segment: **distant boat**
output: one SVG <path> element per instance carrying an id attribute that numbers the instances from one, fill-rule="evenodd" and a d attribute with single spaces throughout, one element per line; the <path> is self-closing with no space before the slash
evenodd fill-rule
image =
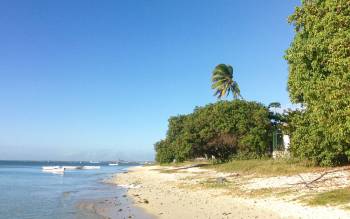
<path id="1" fill-rule="evenodd" d="M 118 163 L 109 163 L 109 166 L 118 166 L 120 164 Z"/>
<path id="2" fill-rule="evenodd" d="M 83 166 L 82 169 L 88 170 L 99 169 L 100 169 L 100 166 Z"/>
<path id="3" fill-rule="evenodd" d="M 58 166 L 44 166 L 43 165 L 42 170 L 49 170 L 61 168 Z"/>
<path id="4" fill-rule="evenodd" d="M 57 174 L 63 174 L 65 170 L 65 168 L 57 166 L 44 166 L 46 167 L 42 167 L 42 171 L 45 172 L 47 172 Z"/>
<path id="5" fill-rule="evenodd" d="M 100 169 L 100 166 L 61 166 L 63 167 L 57 166 L 43 166 L 42 169 L 43 172 L 46 172 L 58 174 L 63 174 L 65 170 L 93 170 Z"/>
<path id="6" fill-rule="evenodd" d="M 91 161 L 88 163 L 92 163 L 96 164 L 97 163 L 101 163 L 98 161 Z"/>
<path id="7" fill-rule="evenodd" d="M 64 168 L 66 170 L 74 170 L 81 169 L 84 167 L 80 166 L 62 166 L 62 168 Z"/>

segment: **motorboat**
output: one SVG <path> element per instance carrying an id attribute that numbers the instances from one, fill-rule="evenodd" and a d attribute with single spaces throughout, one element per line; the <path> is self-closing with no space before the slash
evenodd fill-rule
<path id="1" fill-rule="evenodd" d="M 82 169 L 87 170 L 101 169 L 100 168 L 100 166 L 83 166 Z"/>
<path id="2" fill-rule="evenodd" d="M 50 170 L 60 168 L 60 166 L 44 166 L 43 165 L 42 170 Z"/>
<path id="3" fill-rule="evenodd" d="M 65 168 L 57 166 L 45 166 L 47 167 L 42 167 L 42 171 L 45 172 L 57 174 L 63 174 L 65 170 Z"/>
<path id="4" fill-rule="evenodd" d="M 61 166 L 66 170 L 76 170 L 84 168 L 81 166 Z"/>

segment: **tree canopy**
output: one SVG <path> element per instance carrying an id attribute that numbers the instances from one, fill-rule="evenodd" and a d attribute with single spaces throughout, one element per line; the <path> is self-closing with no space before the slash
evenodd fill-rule
<path id="1" fill-rule="evenodd" d="M 296 34 L 290 47 L 286 52 L 285 57 L 289 65 L 288 89 L 292 102 L 301 104 L 305 106 L 305 110 L 297 115 L 294 120 L 295 130 L 292 134 L 291 145 L 292 153 L 296 156 L 314 160 L 317 163 L 323 165 L 333 165 L 348 162 L 350 158 L 350 0 L 304 0 L 301 6 L 296 8 L 294 14 L 290 16 L 289 20 L 295 27 Z"/>
<path id="2" fill-rule="evenodd" d="M 232 156 L 238 154 L 242 154 L 252 157 L 259 157 L 265 155 L 268 151 L 271 139 L 271 127 L 268 108 L 259 103 L 240 100 L 233 101 L 220 101 L 214 104 L 209 104 L 203 107 L 196 107 L 193 113 L 186 115 L 175 116 L 170 118 L 166 138 L 160 141 L 155 144 L 156 158 L 157 162 L 170 162 L 174 159 L 181 161 L 192 158 L 206 156 L 210 157 L 213 155 L 219 160 L 226 160 Z"/>

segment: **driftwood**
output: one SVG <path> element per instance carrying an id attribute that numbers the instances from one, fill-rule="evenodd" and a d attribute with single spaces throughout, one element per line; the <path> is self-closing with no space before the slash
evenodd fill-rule
<path id="1" fill-rule="evenodd" d="M 312 184 L 319 181 L 325 176 L 328 174 L 336 172 L 350 170 L 350 167 L 346 167 L 348 168 L 333 169 L 333 170 L 326 171 L 322 173 L 317 177 L 314 179 L 310 181 L 306 181 L 300 174 L 297 175 L 301 178 L 302 182 L 297 183 L 293 184 L 288 184 L 291 185 L 299 185 L 301 184 L 310 189 L 312 189 Z M 322 181 L 325 181 L 330 179 L 326 179 Z M 337 177 L 332 177 L 335 178 L 339 178 Z"/>

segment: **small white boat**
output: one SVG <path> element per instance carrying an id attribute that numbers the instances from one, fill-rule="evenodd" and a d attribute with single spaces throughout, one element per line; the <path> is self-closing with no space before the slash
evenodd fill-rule
<path id="1" fill-rule="evenodd" d="M 118 166 L 120 164 L 118 163 L 109 163 L 109 166 Z"/>
<path id="2" fill-rule="evenodd" d="M 65 170 L 65 168 L 57 166 L 53 166 L 49 167 L 42 167 L 42 171 L 45 172 L 47 172 L 57 174 L 63 174 Z"/>
<path id="3" fill-rule="evenodd" d="M 100 169 L 100 166 L 83 166 L 82 169 L 89 170 Z"/>
<path id="4" fill-rule="evenodd" d="M 43 165 L 42 170 L 49 170 L 61 168 L 58 166 L 44 166 Z"/>
<path id="5" fill-rule="evenodd" d="M 62 167 L 66 170 L 73 170 L 82 169 L 82 166 L 64 166 Z"/>

